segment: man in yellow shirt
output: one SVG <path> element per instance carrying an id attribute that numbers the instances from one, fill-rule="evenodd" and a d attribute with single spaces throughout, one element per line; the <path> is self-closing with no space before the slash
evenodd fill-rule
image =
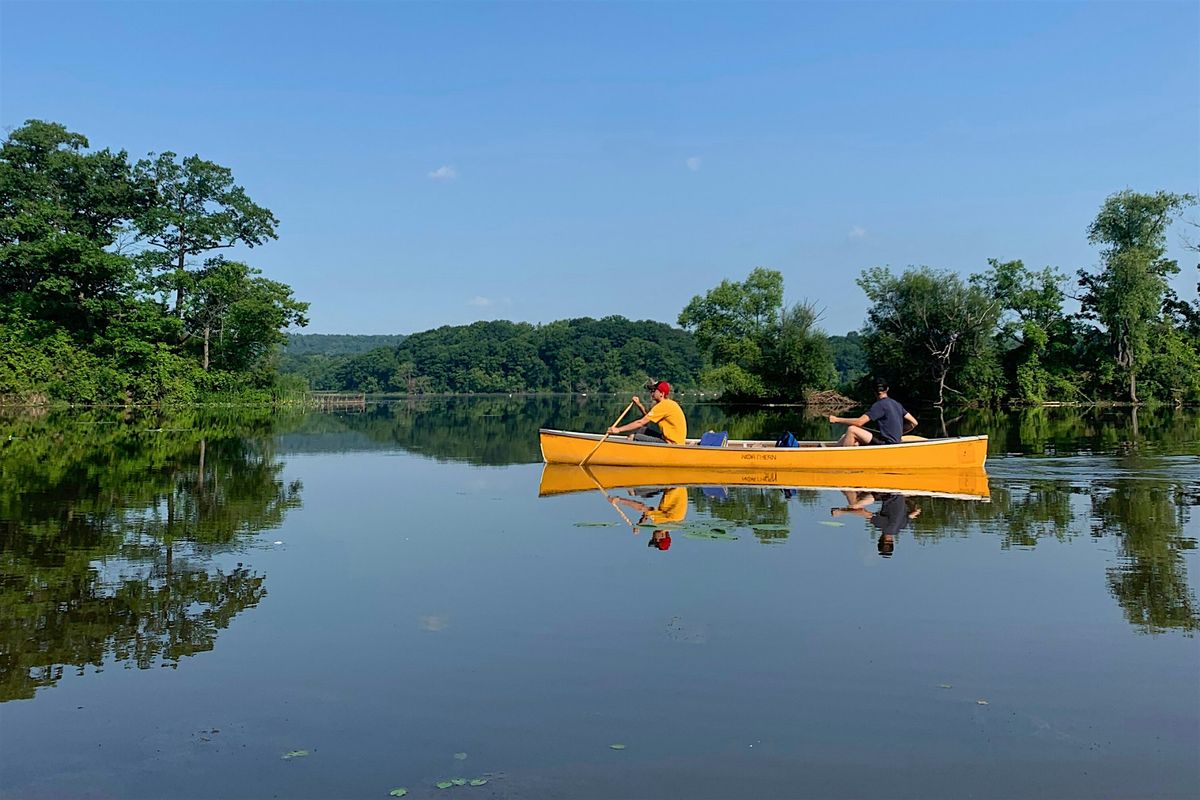
<path id="1" fill-rule="evenodd" d="M 655 403 L 648 412 L 638 397 L 634 396 L 631 401 L 644 413 L 641 418 L 625 425 L 608 428 L 608 434 L 618 434 L 630 431 L 639 431 L 631 438 L 635 441 L 641 441 L 676 444 L 686 444 L 687 428 L 685 416 L 679 404 L 668 397 L 671 390 L 670 384 L 665 381 L 660 381 L 653 385 L 651 397 Z M 656 432 L 644 430 L 649 423 L 656 423 L 661 431 L 661 435 L 655 435 Z"/>

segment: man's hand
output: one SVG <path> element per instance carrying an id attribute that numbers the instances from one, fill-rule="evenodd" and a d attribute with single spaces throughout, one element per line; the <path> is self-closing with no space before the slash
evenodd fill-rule
<path id="1" fill-rule="evenodd" d="M 610 426 L 607 431 L 608 434 L 615 434 L 620 433 L 620 428 L 616 426 Z"/>
<path id="2" fill-rule="evenodd" d="M 828 422 L 832 424 L 837 424 L 839 418 L 834 415 L 829 415 L 828 418 Z"/>

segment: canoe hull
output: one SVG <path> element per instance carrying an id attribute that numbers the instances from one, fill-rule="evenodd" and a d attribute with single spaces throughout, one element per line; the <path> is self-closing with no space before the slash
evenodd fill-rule
<path id="1" fill-rule="evenodd" d="M 990 496 L 988 477 L 982 467 L 954 470 L 924 470 L 903 472 L 784 470 L 750 468 L 730 469 L 676 468 L 590 465 L 586 467 L 562 464 L 545 464 L 539 484 L 539 497 L 579 492 L 595 492 L 598 487 L 608 490 L 645 487 L 706 486 L 734 487 L 738 486 L 810 489 L 835 489 L 897 493 L 986 501 Z"/>
<path id="2" fill-rule="evenodd" d="M 713 469 L 741 469 L 748 468 L 784 470 L 883 471 L 902 471 L 940 469 L 982 469 L 986 459 L 988 437 L 980 436 L 933 439 L 898 444 L 859 447 L 805 446 L 794 448 L 779 448 L 772 446 L 744 446 L 708 447 L 659 443 L 631 442 L 623 438 L 602 440 L 602 435 L 542 429 L 539 433 L 543 461 L 552 464 L 579 464 L 586 459 L 588 465 L 656 467 L 683 467 Z"/>

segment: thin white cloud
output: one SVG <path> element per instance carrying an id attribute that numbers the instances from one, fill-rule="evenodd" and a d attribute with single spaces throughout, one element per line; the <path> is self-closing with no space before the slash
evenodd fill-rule
<path id="1" fill-rule="evenodd" d="M 867 232 L 865 228 L 856 224 L 850 230 L 847 237 L 852 240 L 865 238 Z"/>
<path id="2" fill-rule="evenodd" d="M 458 178 L 458 173 L 455 167 L 448 165 L 444 165 L 428 173 L 428 178 L 439 181 L 450 181 Z"/>
<path id="3" fill-rule="evenodd" d="M 701 167 L 702 159 L 697 156 L 686 158 L 686 165 L 689 170 L 694 172 L 699 171 Z"/>
<path id="4" fill-rule="evenodd" d="M 467 303 L 467 305 L 477 307 L 486 307 L 494 305 L 494 300 L 490 298 L 481 296 L 473 296 Z"/>

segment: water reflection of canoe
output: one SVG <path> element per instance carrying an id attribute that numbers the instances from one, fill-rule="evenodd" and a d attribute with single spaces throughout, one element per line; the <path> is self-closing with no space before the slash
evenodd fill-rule
<path id="1" fill-rule="evenodd" d="M 668 467 L 580 466 L 548 463 L 543 467 L 538 496 L 597 490 L 598 486 L 606 489 L 663 486 L 759 486 L 763 487 L 889 491 L 907 494 L 952 497 L 967 499 L 986 499 L 990 496 L 987 473 L 981 468 L 957 470 L 926 470 L 906 472 L 779 470 L 750 467 L 743 469 L 711 469 Z"/>
<path id="2" fill-rule="evenodd" d="M 983 468 L 986 457 L 988 436 L 977 436 L 907 441 L 900 444 L 862 447 L 838 447 L 829 442 L 802 442 L 795 448 L 780 448 L 767 441 L 732 440 L 723 446 L 701 446 L 691 440 L 685 445 L 658 443 L 631 442 L 623 438 L 610 438 L 601 443 L 602 435 L 542 429 L 539 433 L 543 460 L 548 463 L 579 464 L 586 458 L 589 465 L 719 468 L 757 468 L 787 470 L 898 470 Z"/>

